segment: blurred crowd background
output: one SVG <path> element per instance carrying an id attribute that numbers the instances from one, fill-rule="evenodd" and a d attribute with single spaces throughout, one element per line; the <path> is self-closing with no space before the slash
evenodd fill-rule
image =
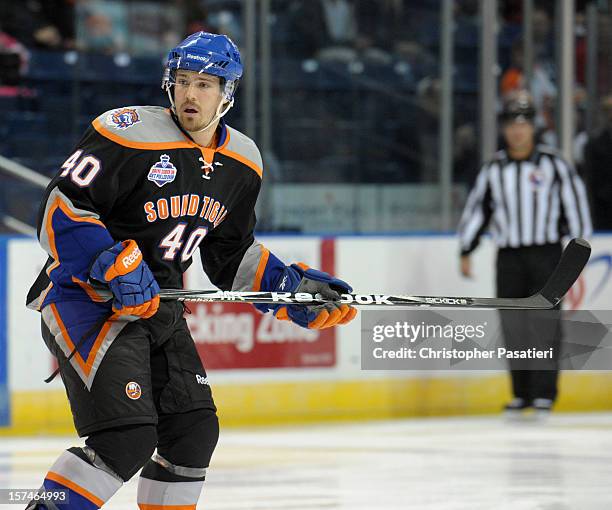
<path id="1" fill-rule="evenodd" d="M 497 113 L 504 95 L 518 88 L 530 88 L 536 102 L 538 138 L 544 143 L 559 147 L 559 124 L 560 0 L 457 0 L 451 3 L 450 19 L 444 12 L 445 0 L 178 0 L 173 2 L 101 0 L 0 0 L 0 155 L 49 177 L 55 173 L 91 120 L 107 109 L 128 105 L 168 105 L 159 85 L 166 52 L 189 33 L 202 30 L 228 34 L 241 49 L 246 72 L 227 122 L 254 138 L 262 149 L 266 168 L 265 188 L 259 206 L 260 231 L 339 233 L 390 233 L 420 230 L 446 231 L 454 229 L 467 192 L 483 160 L 491 156 L 483 148 L 482 32 L 492 20 L 495 40 L 494 100 L 483 107 Z M 573 14 L 574 60 L 574 114 L 572 159 L 588 185 L 596 229 L 612 229 L 612 109 L 612 6 L 610 0 L 576 1 Z M 0 223 L 0 231 L 14 231 L 18 223 L 33 226 L 42 188 L 0 172 L 0 215 L 17 221 Z M 452 59 L 442 52 L 445 33 L 451 35 Z M 483 17 L 483 4 L 489 1 L 496 6 L 492 19 Z M 450 119 L 450 138 L 443 135 L 442 119 Z M 442 99 L 450 83 L 450 103 Z"/>

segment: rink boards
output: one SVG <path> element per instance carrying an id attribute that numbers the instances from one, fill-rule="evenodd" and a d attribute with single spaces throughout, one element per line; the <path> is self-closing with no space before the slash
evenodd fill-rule
<path id="1" fill-rule="evenodd" d="M 186 316 L 196 344 L 206 366 L 222 422 L 227 425 L 286 423 L 416 416 L 455 415 L 496 412 L 509 394 L 507 374 L 492 372 L 441 372 L 363 371 L 360 360 L 360 322 L 356 320 L 344 327 L 322 333 L 303 330 L 258 314 L 246 305 L 202 305 L 191 305 L 193 314 Z M 453 236 L 426 236 L 365 237 L 271 236 L 261 238 L 265 245 L 286 262 L 301 261 L 334 273 L 350 282 L 357 291 L 429 295 L 493 295 L 494 248 L 486 241 L 473 257 L 476 278 L 470 282 L 458 275 L 458 244 Z M 45 255 L 36 242 L 25 238 L 1 237 L 0 245 L 0 433 L 64 433 L 72 431 L 72 421 L 60 378 L 49 384 L 42 382 L 55 367 L 40 337 L 39 314 L 24 308 L 27 290 L 44 263 Z M 572 308 L 609 309 L 612 302 L 612 235 L 597 235 L 593 241 L 593 257 L 580 283 L 566 301 Z M 612 376 L 607 372 L 565 372 L 562 376 L 559 410 L 612 410 Z M 206 288 L 210 286 L 197 261 L 189 270 L 185 283 L 189 288 Z"/>

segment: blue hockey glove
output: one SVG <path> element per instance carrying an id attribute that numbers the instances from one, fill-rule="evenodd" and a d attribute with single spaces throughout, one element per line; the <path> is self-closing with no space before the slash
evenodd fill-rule
<path id="1" fill-rule="evenodd" d="M 134 240 L 125 240 L 101 252 L 93 262 L 90 272 L 90 278 L 108 284 L 114 296 L 113 311 L 118 315 L 132 315 L 147 319 L 155 314 L 159 306 L 159 295 L 160 289 L 150 269 L 142 257 L 142 253 Z"/>
<path id="2" fill-rule="evenodd" d="M 257 306 L 263 311 L 270 309 L 274 310 L 274 315 L 280 320 L 289 320 L 305 328 L 314 329 L 324 329 L 336 325 L 345 324 L 354 319 L 357 313 L 356 309 L 346 304 L 341 304 L 339 301 L 322 305 L 311 306 L 299 305 L 270 305 Z M 286 267 L 281 278 L 273 291 L 278 292 L 305 292 L 313 295 L 320 294 L 325 298 L 340 300 L 340 294 L 352 292 L 351 285 L 324 272 L 313 269 L 302 263 L 298 263 Z"/>

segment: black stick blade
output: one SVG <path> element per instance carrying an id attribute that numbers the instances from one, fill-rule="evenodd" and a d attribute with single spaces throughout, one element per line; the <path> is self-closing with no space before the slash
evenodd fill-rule
<path id="1" fill-rule="evenodd" d="M 580 238 L 576 238 L 571 240 L 562 254 L 561 259 L 540 293 L 540 294 L 555 307 L 562 299 L 579 277 L 587 263 L 589 259 L 591 251 L 590 244 L 585 240 Z"/>

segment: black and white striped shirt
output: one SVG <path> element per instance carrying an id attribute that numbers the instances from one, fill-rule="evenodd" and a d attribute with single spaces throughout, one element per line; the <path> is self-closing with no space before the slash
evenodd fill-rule
<path id="1" fill-rule="evenodd" d="M 469 196 L 458 228 L 462 254 L 468 254 L 475 249 L 484 230 L 489 226 L 498 247 L 519 247 L 557 243 L 565 235 L 572 237 L 589 237 L 593 231 L 586 192 L 583 182 L 573 167 L 554 150 L 538 145 L 528 160 L 512 160 L 505 151 L 498 152 L 494 159 L 484 165 Z"/>

